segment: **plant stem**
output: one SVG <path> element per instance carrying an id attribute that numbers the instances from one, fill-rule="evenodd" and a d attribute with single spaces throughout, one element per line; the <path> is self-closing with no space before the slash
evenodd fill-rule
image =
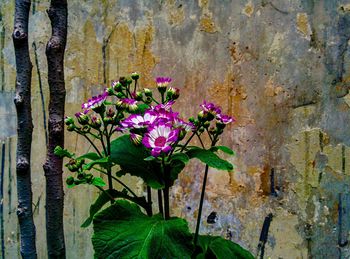
<path id="1" fill-rule="evenodd" d="M 193 132 L 193 133 L 183 146 L 180 151 L 181 153 L 183 151 L 192 139 L 196 134 L 196 132 Z"/>
<path id="2" fill-rule="evenodd" d="M 135 80 L 134 89 L 133 93 L 135 94 L 136 93 L 137 85 L 137 80 Z"/>
<path id="3" fill-rule="evenodd" d="M 100 157 L 102 157 L 102 155 L 96 146 L 90 138 L 84 134 L 82 134 L 89 142 L 94 148 Z"/>
<path id="4" fill-rule="evenodd" d="M 153 215 L 152 208 L 152 198 L 151 187 L 147 186 L 147 201 L 151 209 L 150 210 L 151 216 Z"/>
<path id="5" fill-rule="evenodd" d="M 164 200 L 164 216 L 165 220 L 168 220 L 170 218 L 169 201 L 169 186 L 167 186 L 167 183 L 164 189 L 163 188 Z"/>
<path id="6" fill-rule="evenodd" d="M 205 147 L 201 138 L 200 139 L 200 135 L 196 132 L 195 134 L 196 134 L 198 138 L 203 149 L 205 149 Z"/>
<path id="7" fill-rule="evenodd" d="M 198 215 L 197 220 L 195 233 L 194 238 L 194 245 L 196 246 L 197 244 L 199 231 L 201 218 L 203 204 L 205 191 L 209 166 L 207 165 L 206 164 L 205 171 L 202 188 L 200 200 Z"/>
<path id="8" fill-rule="evenodd" d="M 169 198 L 169 177 L 168 173 L 169 173 L 166 169 L 165 164 L 165 160 L 163 155 L 162 160 L 162 169 L 164 178 L 165 186 L 163 190 L 164 200 L 164 219 L 167 220 L 170 218 Z"/>
<path id="9" fill-rule="evenodd" d="M 162 216 L 164 214 L 163 209 L 162 193 L 162 191 L 160 190 L 158 190 L 158 202 L 159 212 Z"/>

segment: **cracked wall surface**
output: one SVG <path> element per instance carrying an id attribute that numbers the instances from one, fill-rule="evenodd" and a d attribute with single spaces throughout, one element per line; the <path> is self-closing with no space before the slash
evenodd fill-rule
<path id="1" fill-rule="evenodd" d="M 261 253 L 261 244 L 266 241 L 264 252 L 266 258 L 350 258 L 350 251 L 348 242 L 350 227 L 350 103 L 349 87 L 350 83 L 350 6 L 347 0 L 205 0 L 191 1 L 169 0 L 120 0 L 86 1 L 70 0 L 69 5 L 69 22 L 67 47 L 65 57 L 65 76 L 67 92 L 66 114 L 71 115 L 78 111 L 82 102 L 103 90 L 112 80 L 135 71 L 142 74 L 140 86 L 154 88 L 153 79 L 157 76 L 169 76 L 173 78 L 173 85 L 181 89 L 182 96 L 175 107 L 186 116 L 195 115 L 203 99 L 220 104 L 225 112 L 235 117 L 237 122 L 228 128 L 222 142 L 236 151 L 236 156 L 230 159 L 236 167 L 233 173 L 210 170 L 201 232 L 224 236 L 240 244 L 256 254 Z M 16 134 L 16 120 L 13 102 L 15 75 L 14 53 L 11 36 L 13 25 L 14 1 L 2 0 L 0 6 L 0 180 L 2 190 L 3 213 L 0 217 L 4 232 L 1 238 L 1 248 L 7 258 L 20 258 L 16 209 L 15 168 Z M 32 183 L 34 192 L 34 217 L 37 228 L 37 239 L 39 258 L 46 258 L 45 235 L 45 181 L 42 167 L 45 157 L 48 92 L 45 46 L 50 36 L 49 20 L 46 14 L 49 1 L 35 0 L 32 4 L 29 29 L 30 54 L 33 65 L 32 96 L 32 109 L 35 127 L 33 137 Z M 93 252 L 90 239 L 92 230 L 79 227 L 88 214 L 89 202 L 98 194 L 85 185 L 74 190 L 65 190 L 65 227 L 68 258 L 92 258 Z M 172 191 L 173 214 L 187 218 L 193 230 L 198 205 L 203 166 L 194 162 L 181 175 Z M 83 139 L 66 132 L 66 148 L 83 152 L 91 149 Z M 135 178 L 125 178 L 139 193 L 143 193 L 142 184 Z"/>

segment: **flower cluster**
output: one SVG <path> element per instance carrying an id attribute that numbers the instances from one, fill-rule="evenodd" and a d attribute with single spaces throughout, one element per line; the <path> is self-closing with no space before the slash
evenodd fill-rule
<path id="1" fill-rule="evenodd" d="M 170 101 L 164 104 L 159 104 L 151 107 L 145 111 L 143 115 L 139 114 L 132 114 L 121 122 L 123 128 L 130 131 L 132 141 L 136 144 L 142 144 L 151 150 L 151 155 L 156 157 L 163 153 L 166 154 L 173 149 L 174 144 L 179 141 L 185 136 L 186 132 L 193 129 L 193 124 L 189 122 L 186 122 L 180 118 L 178 113 L 172 111 L 172 106 L 175 101 Z"/>

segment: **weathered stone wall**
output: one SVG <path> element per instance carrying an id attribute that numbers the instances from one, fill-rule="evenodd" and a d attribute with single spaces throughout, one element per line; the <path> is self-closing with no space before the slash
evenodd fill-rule
<path id="1" fill-rule="evenodd" d="M 219 234 L 239 243 L 256 254 L 264 219 L 269 213 L 273 214 L 264 256 L 275 258 L 350 258 L 348 235 L 350 228 L 350 112 L 350 97 L 348 93 L 350 78 L 350 4 L 345 0 L 231 0 L 210 0 L 188 1 L 164 0 L 151 1 L 119 0 L 88 1 L 70 0 L 69 5 L 69 31 L 65 63 L 67 95 L 66 114 L 74 114 L 84 100 L 102 90 L 111 80 L 135 71 L 142 73 L 141 86 L 154 88 L 153 77 L 168 76 L 175 78 L 173 85 L 181 88 L 182 98 L 176 107 L 188 116 L 194 115 L 203 99 L 219 103 L 225 112 L 236 117 L 237 121 L 225 135 L 223 142 L 238 152 L 232 162 L 237 166 L 233 173 L 211 170 L 204 209 L 203 232 Z M 16 119 L 12 100 L 15 83 L 14 52 L 11 37 L 13 24 L 14 0 L 0 0 L 0 139 L 4 141 L 0 149 L 0 192 L 3 210 L 0 220 L 2 231 L 1 248 L 7 258 L 19 258 L 15 179 Z M 33 66 L 32 99 L 34 124 L 32 171 L 39 258 L 46 258 L 45 238 L 44 175 L 42 168 L 45 156 L 48 91 L 45 46 L 50 34 L 49 20 L 45 11 L 48 7 L 48 1 L 34 0 L 30 20 L 30 42 Z M 91 231 L 78 227 L 88 213 L 89 203 L 97 194 L 87 187 L 80 187 L 75 190 L 66 190 L 65 211 L 65 227 L 68 258 L 93 258 L 90 240 Z M 203 166 L 193 163 L 181 177 L 173 191 L 173 213 L 191 220 L 196 217 Z M 66 147 L 79 151 L 87 151 L 90 147 L 77 135 L 66 133 Z M 205 219 L 212 211 L 217 213 L 217 222 L 209 225 Z M 125 179 L 130 182 L 136 179 Z"/>

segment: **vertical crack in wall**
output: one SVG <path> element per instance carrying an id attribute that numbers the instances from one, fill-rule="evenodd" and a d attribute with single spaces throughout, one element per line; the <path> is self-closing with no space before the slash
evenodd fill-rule
<path id="1" fill-rule="evenodd" d="M 3 50 L 5 46 L 5 27 L 2 20 L 2 14 L 0 11 L 0 73 L 1 91 L 4 91 L 5 89 L 5 81 L 4 64 L 4 57 Z"/>
<path id="2" fill-rule="evenodd" d="M 2 258 L 5 258 L 5 250 L 4 231 L 4 212 L 3 214 L 4 208 L 4 185 L 5 165 L 5 158 L 6 152 L 5 143 L 2 143 L 1 154 L 1 165 L 0 174 L 1 172 L 0 179 L 0 217 L 1 237 L 1 252 Z"/>
<path id="3" fill-rule="evenodd" d="M 12 212 L 12 169 L 11 171 L 12 165 L 12 139 L 10 138 L 7 140 L 9 141 L 8 146 L 8 185 L 7 190 L 8 198 L 9 214 L 13 213 Z"/>
<path id="4" fill-rule="evenodd" d="M 47 147 L 48 141 L 47 122 L 46 115 L 45 98 L 44 99 L 43 88 L 42 83 L 41 74 L 38 57 L 37 51 L 37 47 L 35 41 L 34 41 L 32 45 L 34 50 L 34 54 L 35 60 L 36 68 L 38 79 L 39 90 L 41 99 L 42 110 L 43 116 L 43 124 L 45 135 L 45 143 Z"/>

